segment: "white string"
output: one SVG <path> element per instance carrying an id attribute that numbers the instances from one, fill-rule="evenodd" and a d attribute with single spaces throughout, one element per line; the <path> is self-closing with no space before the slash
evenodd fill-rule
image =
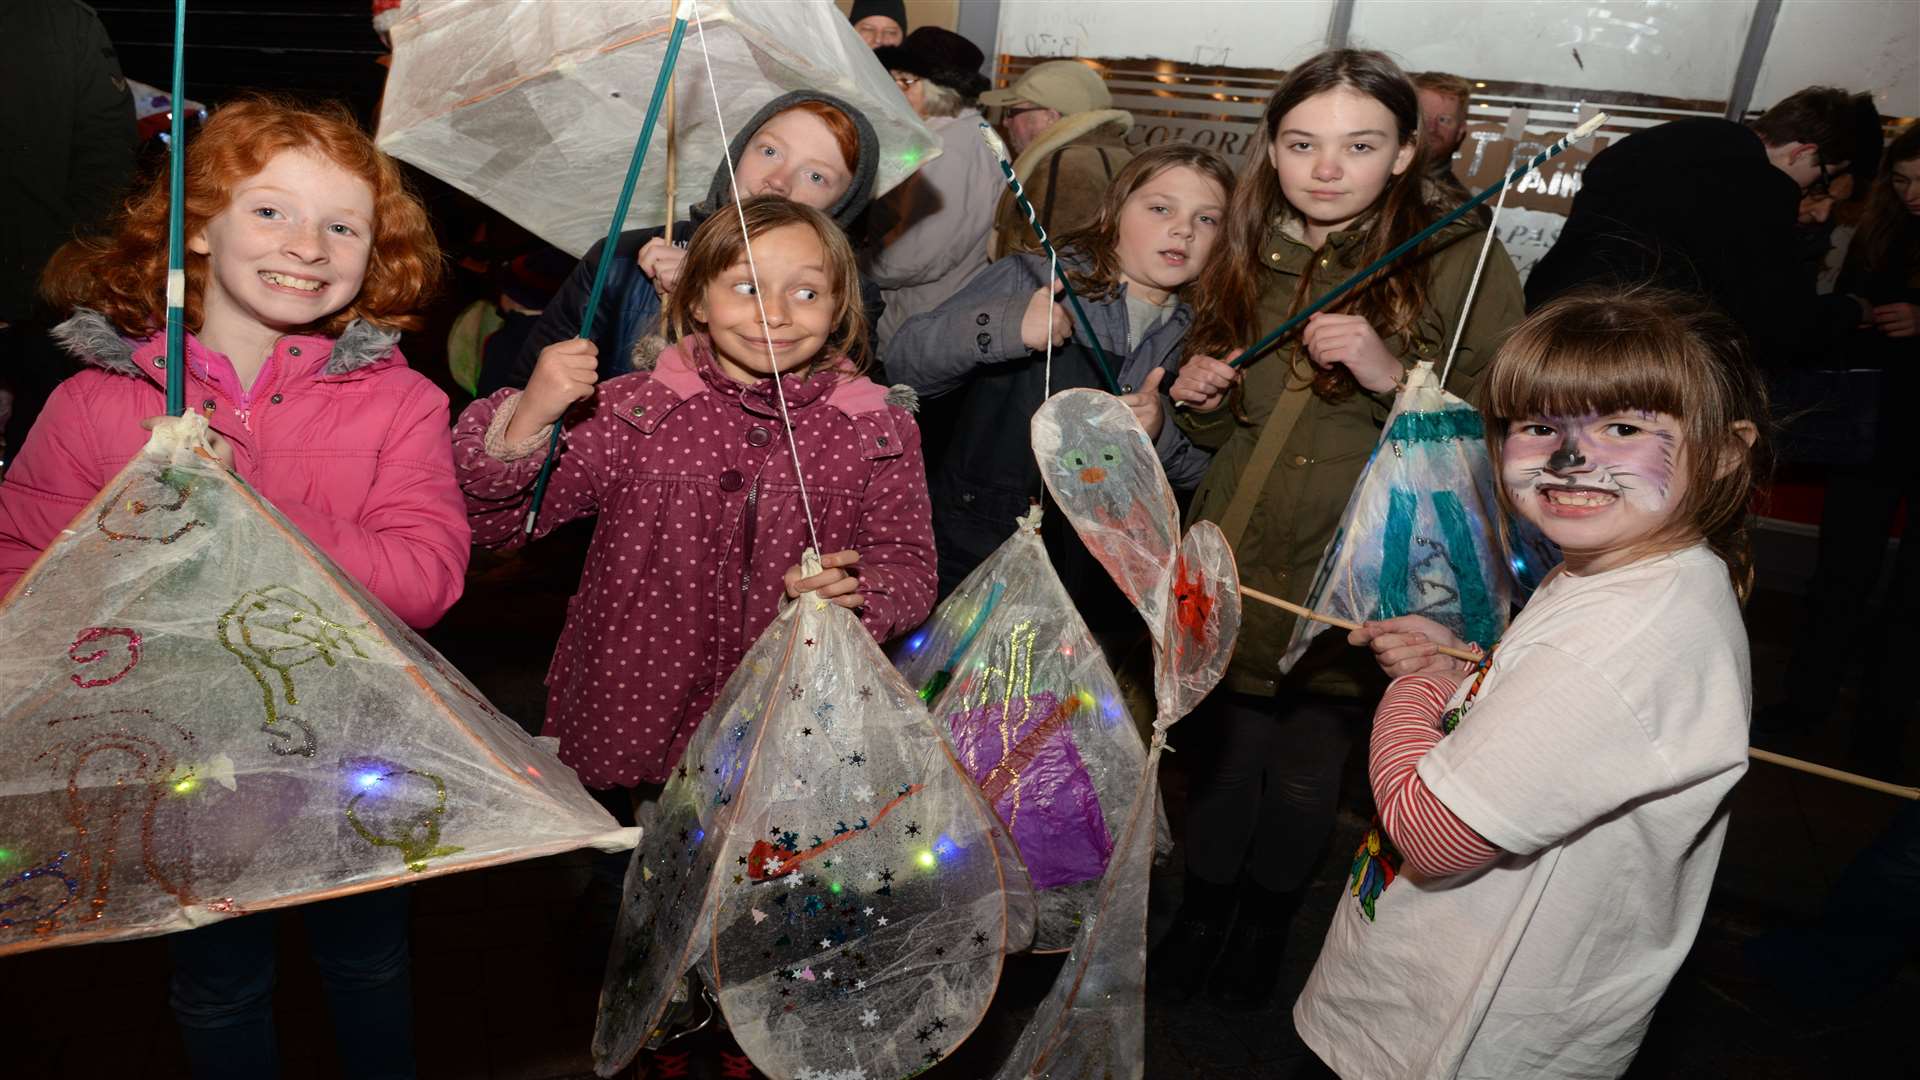
<path id="1" fill-rule="evenodd" d="M 763 327 L 770 334 L 765 340 L 777 398 L 794 465 L 800 498 L 807 524 L 812 550 L 820 553 L 820 546 L 805 484 L 794 431 L 781 383 L 782 374 L 772 344 L 764 302 L 732 160 L 731 145 L 719 104 L 717 84 L 711 64 L 710 54 L 704 38 L 704 27 L 697 5 L 689 0 L 694 12 L 694 20 L 714 106 L 722 150 L 751 279 L 753 283 L 756 304 Z"/>
<path id="2" fill-rule="evenodd" d="M 1043 401 L 1051 398 L 1051 365 L 1054 343 L 1053 333 L 1055 312 L 1057 308 L 1057 302 L 1052 299 L 1052 290 L 1058 272 L 1057 252 L 1053 252 L 1049 257 L 1049 274 L 1044 286 L 1049 292 L 1047 308 L 1047 324 L 1044 373 L 1043 382 Z"/>
<path id="3" fill-rule="evenodd" d="M 1456 327 L 1454 336 L 1441 371 L 1439 385 L 1443 390 L 1452 366 L 1477 293 L 1477 288 L 1497 232 L 1497 222 L 1508 193 L 1518 181 L 1514 181 L 1503 185 L 1496 200 L 1487 232 Z M 1510 173 L 1519 151 L 1516 144 L 1505 172 Z"/>

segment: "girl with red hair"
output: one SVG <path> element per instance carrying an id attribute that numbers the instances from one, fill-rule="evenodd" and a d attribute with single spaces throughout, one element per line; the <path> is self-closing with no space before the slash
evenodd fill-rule
<path id="1" fill-rule="evenodd" d="M 187 149 L 184 199 L 187 403 L 210 420 L 210 446 L 223 463 L 268 499 L 347 574 L 415 628 L 435 623 L 461 592 L 471 536 L 453 471 L 447 397 L 407 365 L 394 345 L 441 274 L 440 256 L 423 209 L 391 159 L 381 153 L 344 108 L 248 97 L 219 109 Z M 67 244 L 43 275 L 42 293 L 71 316 L 55 333 L 84 365 L 56 389 L 0 488 L 0 593 L 7 589 L 147 440 L 144 429 L 164 415 L 168 184 L 163 171 L 125 204 L 108 236 Z M 335 1023 L 344 1075 L 359 1077 L 413 1076 L 406 890 L 387 890 L 309 906 L 304 919 Z M 279 1073 L 271 1012 L 277 916 L 264 912 L 173 936 L 171 1000 L 197 1077 L 272 1077 Z"/>

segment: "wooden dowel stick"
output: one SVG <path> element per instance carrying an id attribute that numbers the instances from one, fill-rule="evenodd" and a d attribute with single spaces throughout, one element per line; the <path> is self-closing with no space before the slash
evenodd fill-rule
<path id="1" fill-rule="evenodd" d="M 1920 800 L 1920 788 L 1899 785 L 1768 751 L 1757 747 L 1749 747 L 1749 753 L 1755 759 L 1866 789 L 1907 799 Z M 1242 595 L 1290 612 L 1298 616 L 1348 630 L 1358 629 L 1360 624 L 1320 613 L 1242 585 L 1239 590 Z M 1438 650 L 1445 655 L 1476 663 L 1482 657 L 1466 650 L 1442 647 Z"/>
<path id="2" fill-rule="evenodd" d="M 665 170 L 665 200 L 666 208 L 664 238 L 668 246 L 672 246 L 676 213 L 676 157 L 675 104 L 676 98 L 674 82 L 669 81 L 666 91 L 666 98 L 664 107 L 666 123 Z"/>
<path id="3" fill-rule="evenodd" d="M 1908 799 L 1920 800 L 1920 788 L 1903 786 L 1779 754 L 1756 747 L 1749 747 L 1749 753 L 1753 758 L 1788 768 L 1867 789 Z"/>
<path id="4" fill-rule="evenodd" d="M 1360 624 L 1313 611 L 1305 607 L 1281 599 L 1243 585 L 1238 589 L 1242 595 L 1287 611 L 1298 616 L 1351 631 L 1360 628 Z M 1470 662 L 1477 663 L 1483 659 L 1482 655 L 1466 650 L 1441 646 L 1438 650 L 1441 654 Z"/>

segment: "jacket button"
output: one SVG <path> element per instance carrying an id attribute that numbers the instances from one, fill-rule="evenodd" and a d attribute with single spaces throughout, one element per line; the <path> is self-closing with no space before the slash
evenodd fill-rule
<path id="1" fill-rule="evenodd" d="M 214 399 L 206 399 L 202 404 L 202 409 L 210 412 L 216 409 L 216 404 Z"/>
<path id="2" fill-rule="evenodd" d="M 760 447 L 767 445 L 771 438 L 770 433 L 765 427 L 755 426 L 748 431 L 747 441 L 751 446 Z"/>
<path id="3" fill-rule="evenodd" d="M 283 395 L 279 393 L 274 393 L 270 398 L 271 403 L 278 404 L 283 401 Z"/>
<path id="4" fill-rule="evenodd" d="M 1133 392 L 1134 388 L 1131 384 L 1122 384 L 1121 391 L 1124 394 Z"/>
<path id="5" fill-rule="evenodd" d="M 165 362 L 164 355 L 154 358 L 153 363 L 156 368 L 165 368 Z"/>
<path id="6" fill-rule="evenodd" d="M 1277 251 L 1269 253 L 1269 260 L 1276 263 L 1281 261 L 1281 253 Z"/>
<path id="7" fill-rule="evenodd" d="M 1296 455 L 1293 459 L 1293 464 L 1296 466 L 1304 466 L 1309 463 L 1309 459 L 1303 455 Z"/>
<path id="8" fill-rule="evenodd" d="M 990 321 L 990 316 L 986 313 L 979 313 L 976 318 L 977 325 L 984 326 L 988 325 Z"/>
<path id="9" fill-rule="evenodd" d="M 961 500 L 965 503 L 972 503 L 976 497 L 973 493 L 963 493 L 961 496 Z"/>
<path id="10" fill-rule="evenodd" d="M 889 446 L 889 439 L 885 436 L 880 436 L 875 439 L 878 446 L 883 448 Z"/>
<path id="11" fill-rule="evenodd" d="M 643 405 L 634 405 L 631 410 L 631 415 L 637 418 L 644 416 L 647 407 Z"/>
<path id="12" fill-rule="evenodd" d="M 977 345 L 982 353 L 989 351 L 992 339 L 989 333 L 983 332 L 977 335 L 976 340 Z"/>
<path id="13" fill-rule="evenodd" d="M 300 347 L 296 346 L 290 346 L 287 351 L 291 356 L 298 357 L 302 355 L 302 351 Z"/>
<path id="14" fill-rule="evenodd" d="M 732 492 L 739 490 L 743 485 L 744 481 L 742 475 L 736 470 L 728 469 L 721 474 L 718 481 L 718 485 L 723 491 Z"/>

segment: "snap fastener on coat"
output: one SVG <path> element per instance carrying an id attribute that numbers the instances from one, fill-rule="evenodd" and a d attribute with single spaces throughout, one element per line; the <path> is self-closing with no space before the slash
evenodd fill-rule
<path id="1" fill-rule="evenodd" d="M 889 445 L 889 439 L 885 436 L 878 436 L 876 440 L 877 445 L 884 448 Z"/>
<path id="2" fill-rule="evenodd" d="M 756 426 L 748 430 L 747 441 L 751 446 L 760 447 L 767 445 L 771 437 L 767 428 Z"/>
<path id="3" fill-rule="evenodd" d="M 977 345 L 982 352 L 988 351 L 991 344 L 991 335 L 987 333 L 983 332 L 977 335 L 976 340 Z"/>
<path id="4" fill-rule="evenodd" d="M 743 485 L 744 481 L 742 476 L 737 470 L 729 469 L 720 474 L 718 485 L 723 491 L 732 492 L 739 490 Z"/>
<path id="5" fill-rule="evenodd" d="M 302 355 L 302 351 L 300 347 L 296 346 L 290 346 L 287 351 L 291 356 L 298 357 Z"/>
<path id="6" fill-rule="evenodd" d="M 637 418 L 644 416 L 647 407 L 643 405 L 636 405 L 631 410 L 631 415 Z"/>
<path id="7" fill-rule="evenodd" d="M 990 321 L 990 316 L 986 313 L 979 313 L 976 318 L 977 325 L 984 326 L 988 325 Z"/>
<path id="8" fill-rule="evenodd" d="M 213 411 L 216 407 L 216 402 L 212 399 L 206 399 L 202 404 L 202 410 Z"/>
<path id="9" fill-rule="evenodd" d="M 276 393 L 270 396 L 270 402 L 277 404 L 282 402 L 283 398 L 282 394 Z"/>

